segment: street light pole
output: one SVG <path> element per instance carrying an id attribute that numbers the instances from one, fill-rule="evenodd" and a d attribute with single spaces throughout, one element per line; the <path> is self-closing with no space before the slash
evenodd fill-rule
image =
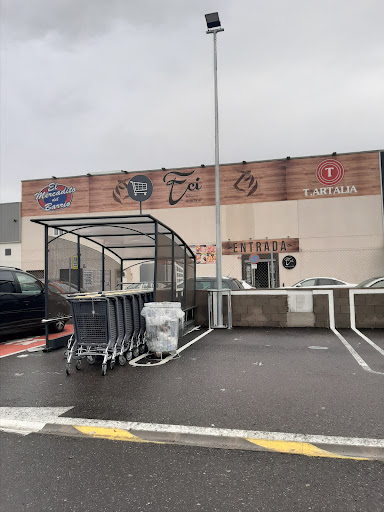
<path id="1" fill-rule="evenodd" d="M 220 328 L 224 327 L 223 322 L 222 286 L 222 253 L 221 230 L 220 207 L 220 186 L 219 163 L 219 133 L 218 110 L 218 96 L 217 73 L 217 33 L 223 31 L 219 18 L 218 13 L 206 14 L 206 20 L 208 28 L 206 34 L 213 34 L 214 50 L 214 98 L 215 120 L 215 204 L 216 238 L 216 271 L 217 305 L 217 310 L 216 327 Z"/>

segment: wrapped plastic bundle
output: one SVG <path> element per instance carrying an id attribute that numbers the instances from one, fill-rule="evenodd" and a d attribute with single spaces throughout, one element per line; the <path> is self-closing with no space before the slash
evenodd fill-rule
<path id="1" fill-rule="evenodd" d="M 177 350 L 178 345 L 179 327 L 180 321 L 184 319 L 184 313 L 181 308 L 181 303 L 177 302 L 150 302 L 145 304 L 141 312 L 146 320 L 146 341 L 149 351 L 156 353 L 171 352 Z"/>

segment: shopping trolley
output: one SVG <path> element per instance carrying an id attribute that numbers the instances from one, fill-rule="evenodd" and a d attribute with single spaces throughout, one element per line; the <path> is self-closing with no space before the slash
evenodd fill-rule
<path id="1" fill-rule="evenodd" d="M 118 359 L 120 365 L 125 365 L 126 361 L 132 359 L 134 327 L 133 308 L 133 298 L 131 292 L 117 291 L 112 292 L 104 292 L 106 296 L 116 301 L 117 315 L 117 325 L 118 333 L 115 346 L 116 350 L 116 356 Z"/>
<path id="2" fill-rule="evenodd" d="M 90 294 L 92 295 L 73 296 L 69 298 L 72 310 L 72 314 L 74 329 L 74 333 L 69 343 L 67 353 L 66 374 L 70 375 L 71 364 L 72 360 L 76 360 L 76 369 L 80 369 L 82 361 L 86 356 L 89 363 L 93 364 L 99 355 L 103 358 L 101 371 L 102 375 L 106 374 L 108 361 L 110 361 L 110 368 L 113 369 L 117 351 L 117 343 L 121 343 L 120 339 L 121 333 L 121 324 L 118 305 L 118 302 L 115 297 L 108 297 L 103 294 Z"/>
<path id="3" fill-rule="evenodd" d="M 121 295 L 123 302 L 124 324 L 125 328 L 123 341 L 122 342 L 120 351 L 118 354 L 119 362 L 122 366 L 127 360 L 131 360 L 133 356 L 133 346 L 135 334 L 134 319 L 134 305 L 133 303 L 135 299 L 131 293 L 126 293 Z"/>
<path id="4" fill-rule="evenodd" d="M 142 195 L 147 195 L 148 190 L 148 186 L 147 183 L 132 181 L 131 181 L 135 197 L 139 193 L 144 194 Z"/>

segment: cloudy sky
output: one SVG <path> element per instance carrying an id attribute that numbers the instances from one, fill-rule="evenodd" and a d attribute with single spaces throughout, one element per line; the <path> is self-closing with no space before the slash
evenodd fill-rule
<path id="1" fill-rule="evenodd" d="M 0 119 L 1 125 L 0 202 L 20 201 L 21 180 L 125 169 L 129 171 L 214 164 L 213 51 L 213 37 L 207 35 L 204 14 L 218 11 L 225 31 L 218 35 L 220 158 L 221 163 L 301 156 L 384 149 L 384 75 L 383 0 L 91 0 L 1 0 L 1 60 Z"/>

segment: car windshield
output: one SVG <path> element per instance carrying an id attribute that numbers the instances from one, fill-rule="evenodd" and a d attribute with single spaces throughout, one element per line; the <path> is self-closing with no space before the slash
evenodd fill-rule
<path id="1" fill-rule="evenodd" d="M 377 279 L 379 279 L 379 277 L 373 277 L 375 278 L 370 278 L 363 281 L 356 286 L 358 287 L 365 287 Z"/>

